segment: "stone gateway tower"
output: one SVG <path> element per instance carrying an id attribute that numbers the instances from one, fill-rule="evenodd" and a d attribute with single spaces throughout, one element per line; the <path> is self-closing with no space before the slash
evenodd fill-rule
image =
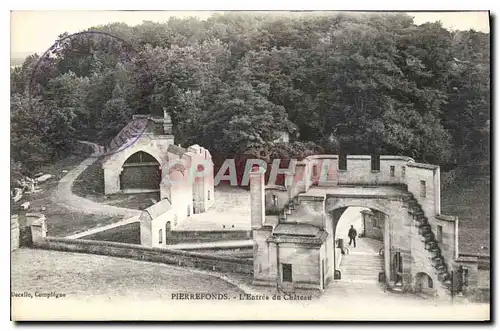
<path id="1" fill-rule="evenodd" d="M 105 194 L 132 194 L 152 192 L 158 192 L 159 202 L 143 211 L 141 218 L 141 244 L 148 246 L 161 246 L 165 244 L 166 233 L 175 229 L 182 222 L 193 214 L 205 212 L 212 206 L 215 200 L 213 166 L 212 157 L 209 151 L 195 144 L 186 148 L 174 144 L 173 126 L 170 115 L 164 110 L 164 117 L 155 117 L 147 115 L 135 115 L 132 122 L 128 124 L 112 142 L 118 141 L 101 163 L 104 171 L 104 186 Z"/>
<path id="2" fill-rule="evenodd" d="M 172 130 L 172 123 L 170 117 L 165 110 L 163 118 L 146 115 L 134 115 L 133 120 L 112 140 L 106 156 L 102 162 L 102 168 L 104 172 L 104 190 L 106 195 L 118 193 L 133 193 L 160 192 L 161 170 L 168 162 L 168 147 L 174 144 L 174 136 Z"/>
<path id="3" fill-rule="evenodd" d="M 380 250 L 357 258 L 362 269 L 368 258 L 380 261 L 379 267 L 367 276 L 372 283 L 383 282 L 389 290 L 400 292 L 414 292 L 423 291 L 444 298 L 457 293 L 469 294 L 489 288 L 487 273 L 490 258 L 462 254 L 459 247 L 458 217 L 441 215 L 440 167 L 434 165 L 418 163 L 409 157 L 382 155 L 378 156 L 362 155 L 312 155 L 297 163 L 294 168 L 289 168 L 286 175 L 289 179 L 286 186 L 265 185 L 263 172 L 256 168 L 250 175 L 251 221 L 254 244 L 254 284 L 272 286 L 284 291 L 290 291 L 296 288 L 323 290 L 327 286 L 340 286 L 346 275 L 340 267 L 345 248 L 337 238 L 337 226 L 342 215 L 348 207 L 362 207 L 367 210 L 362 216 L 364 238 L 372 242 L 378 241 Z M 353 255 L 346 260 L 354 261 L 357 255 Z M 372 272 L 366 268 L 360 272 Z"/>

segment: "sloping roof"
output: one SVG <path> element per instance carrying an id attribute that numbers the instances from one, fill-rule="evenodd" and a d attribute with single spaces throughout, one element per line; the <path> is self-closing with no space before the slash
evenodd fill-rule
<path id="1" fill-rule="evenodd" d="M 117 153 L 121 153 L 126 149 L 136 144 L 139 139 L 143 136 L 146 131 L 148 126 L 148 122 L 149 118 L 145 117 L 141 117 L 137 118 L 134 117 L 134 119 L 126 124 L 115 137 L 114 137 L 105 145 L 106 151 L 100 163 L 106 163 L 110 159 Z M 135 122 L 136 126 L 139 122 L 140 126 L 135 128 L 134 124 Z"/>
<path id="2" fill-rule="evenodd" d="M 167 199 L 163 199 L 157 203 L 145 209 L 144 212 L 148 214 L 152 218 L 150 219 L 154 219 L 166 212 L 170 210 L 172 206 L 169 200 Z"/>
<path id="3" fill-rule="evenodd" d="M 187 150 L 186 149 L 176 145 L 171 144 L 171 145 L 168 146 L 168 152 L 181 156 L 187 152 Z"/>
<path id="4" fill-rule="evenodd" d="M 273 232 L 274 235 L 287 235 L 302 236 L 315 237 L 320 233 L 320 229 L 312 225 L 308 224 L 292 224 L 282 223 L 277 225 Z"/>

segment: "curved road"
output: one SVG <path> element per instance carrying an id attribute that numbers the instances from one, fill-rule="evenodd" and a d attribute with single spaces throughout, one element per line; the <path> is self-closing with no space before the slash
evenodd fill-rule
<path id="1" fill-rule="evenodd" d="M 69 209 L 83 213 L 116 216 L 120 216 L 124 218 L 138 217 L 140 215 L 141 211 L 133 209 L 124 208 L 102 204 L 84 198 L 73 194 L 72 189 L 73 183 L 84 170 L 98 160 L 99 151 L 102 147 L 94 143 L 82 141 L 81 142 L 92 147 L 94 151 L 92 155 L 83 161 L 76 167 L 67 173 L 59 182 L 53 197 L 53 201 Z"/>

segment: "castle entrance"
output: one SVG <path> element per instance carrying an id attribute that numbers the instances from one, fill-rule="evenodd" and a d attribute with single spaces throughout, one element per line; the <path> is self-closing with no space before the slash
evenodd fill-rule
<path id="1" fill-rule="evenodd" d="M 377 210 L 373 210 L 363 207 L 352 206 L 337 209 L 332 212 L 334 223 L 335 253 L 335 268 L 338 281 L 346 281 L 352 283 L 368 284 L 377 285 L 384 269 L 383 248 L 383 239 L 385 214 Z"/>
<path id="2" fill-rule="evenodd" d="M 159 192 L 161 177 L 160 163 L 148 153 L 140 151 L 130 156 L 125 162 L 122 167 L 123 169 L 120 175 L 120 188 L 123 193 L 136 193 Z"/>

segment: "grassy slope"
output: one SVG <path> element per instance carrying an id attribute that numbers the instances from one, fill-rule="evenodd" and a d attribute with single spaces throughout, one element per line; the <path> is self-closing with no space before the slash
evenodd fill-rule
<path id="1" fill-rule="evenodd" d="M 22 292 L 26 291 L 33 292 L 37 291 L 46 292 L 54 291 L 66 294 L 68 298 L 88 300 L 95 298 L 104 298 L 115 301 L 119 301 L 125 298 L 139 300 L 163 299 L 171 301 L 171 294 L 181 291 L 197 293 L 226 293 L 232 297 L 237 296 L 241 291 L 231 284 L 212 276 L 194 273 L 187 269 L 179 268 L 167 265 L 106 256 L 43 250 L 21 249 L 12 252 L 12 267 L 11 271 L 12 291 Z"/>
<path id="2" fill-rule="evenodd" d="M 462 253 L 476 253 L 489 254 L 490 250 L 490 177 L 489 169 L 468 168 L 462 177 L 456 179 L 449 185 L 443 188 L 441 193 L 442 205 L 442 214 L 454 215 L 459 217 L 459 251 Z M 481 249 L 481 245 L 487 247 L 487 249 Z"/>
<path id="3" fill-rule="evenodd" d="M 56 189 L 59 181 L 66 173 L 65 171 L 69 171 L 85 159 L 86 155 L 71 155 L 60 160 L 54 161 L 54 163 L 42 166 L 39 171 L 46 174 L 52 174 L 54 177 L 39 185 L 41 191 L 28 195 L 24 195 L 20 202 L 15 204 L 13 212 L 21 214 L 25 213 L 17 208 L 23 202 L 30 201 L 30 207 L 26 212 L 37 212 L 42 213 L 47 217 L 48 236 L 65 236 L 103 225 L 113 223 L 122 218 L 89 214 L 71 211 L 62 206 L 54 203 L 52 195 Z"/>
<path id="4" fill-rule="evenodd" d="M 103 231 L 81 238 L 81 239 L 90 240 L 106 241 L 126 243 L 131 244 L 141 244 L 140 235 L 140 223 L 138 222 L 133 223 L 118 227 Z"/>

